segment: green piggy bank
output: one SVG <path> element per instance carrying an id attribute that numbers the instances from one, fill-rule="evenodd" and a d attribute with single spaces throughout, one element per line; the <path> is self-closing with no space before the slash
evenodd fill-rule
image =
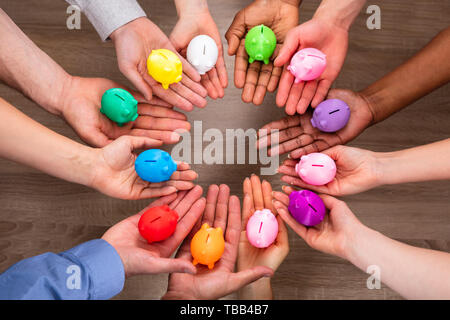
<path id="1" fill-rule="evenodd" d="M 263 61 L 265 65 L 269 63 L 269 59 L 273 53 L 276 47 L 276 37 L 273 31 L 268 27 L 264 25 L 258 25 L 249 30 L 246 36 L 245 41 L 245 47 L 246 51 L 249 56 L 249 63 L 252 63 L 256 60 Z"/>
<path id="2" fill-rule="evenodd" d="M 117 123 L 118 126 L 123 126 L 125 123 L 136 120 L 138 116 L 137 109 L 138 101 L 127 91 L 123 89 L 119 88 L 113 88 L 106 91 L 103 95 L 101 101 L 101 107 L 100 112 L 104 114 L 111 120 Z"/>

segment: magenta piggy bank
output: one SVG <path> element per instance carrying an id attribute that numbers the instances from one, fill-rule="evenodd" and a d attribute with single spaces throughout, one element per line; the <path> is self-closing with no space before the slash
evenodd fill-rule
<path id="1" fill-rule="evenodd" d="M 327 155 L 322 153 L 311 153 L 301 157 L 299 163 L 296 164 L 295 169 L 300 178 L 307 183 L 313 185 L 324 185 L 332 181 L 336 174 L 336 166 L 334 160 Z"/>
<path id="2" fill-rule="evenodd" d="M 292 58 L 290 64 L 287 68 L 292 74 L 295 78 L 295 83 L 299 83 L 301 81 L 308 81 L 313 80 L 317 78 L 322 74 L 326 67 L 326 55 L 319 50 L 314 48 L 306 48 L 298 51 Z"/>
<path id="3" fill-rule="evenodd" d="M 325 215 L 326 209 L 324 204 L 322 200 L 318 195 L 311 191 L 307 190 L 302 190 L 300 191 L 294 191 L 290 194 L 289 199 L 289 204 L 288 209 L 291 214 L 297 222 L 306 226 L 313 226 L 319 224 L 323 219 Z"/>
<path id="4" fill-rule="evenodd" d="M 346 125 L 349 120 L 350 116 L 350 110 L 348 105 L 344 101 L 337 99 L 329 99 L 322 102 L 315 108 L 311 121 L 313 127 L 317 128 L 321 131 L 326 132 L 335 132 L 341 129 Z"/>

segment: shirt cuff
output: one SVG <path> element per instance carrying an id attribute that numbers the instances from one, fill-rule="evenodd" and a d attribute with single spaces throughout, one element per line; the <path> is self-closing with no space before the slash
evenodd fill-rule
<path id="1" fill-rule="evenodd" d="M 115 248 L 103 239 L 97 239 L 89 241 L 64 252 L 63 254 L 67 254 L 76 256 L 89 272 L 92 283 L 92 292 L 91 297 L 94 299 L 109 299 L 121 292 L 123 288 L 125 280 L 125 273 L 123 264 L 121 259 Z"/>
<path id="2" fill-rule="evenodd" d="M 120 27 L 140 17 L 146 17 L 145 13 L 136 0 L 90 0 L 84 11 L 85 14 L 96 30 L 103 41 L 105 41 L 109 38 L 110 34 Z"/>

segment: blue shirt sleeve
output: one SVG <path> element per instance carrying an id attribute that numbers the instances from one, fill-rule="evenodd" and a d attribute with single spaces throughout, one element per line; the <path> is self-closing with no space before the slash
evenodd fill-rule
<path id="1" fill-rule="evenodd" d="M 99 299 L 108 299 L 119 293 L 123 288 L 125 277 L 123 264 L 117 251 L 107 242 L 101 239 L 96 239 L 82 244 L 60 254 L 47 253 L 20 261 L 0 275 L 0 299 L 70 299 L 74 300 Z"/>

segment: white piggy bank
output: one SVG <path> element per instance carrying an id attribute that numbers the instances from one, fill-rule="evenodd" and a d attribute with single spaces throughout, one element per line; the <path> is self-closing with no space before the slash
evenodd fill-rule
<path id="1" fill-rule="evenodd" d="M 218 48 L 214 40 L 210 37 L 206 35 L 200 35 L 193 38 L 190 42 L 187 49 L 187 59 L 190 64 L 198 71 L 200 75 L 203 75 L 214 67 L 217 61 L 218 55 Z"/>

